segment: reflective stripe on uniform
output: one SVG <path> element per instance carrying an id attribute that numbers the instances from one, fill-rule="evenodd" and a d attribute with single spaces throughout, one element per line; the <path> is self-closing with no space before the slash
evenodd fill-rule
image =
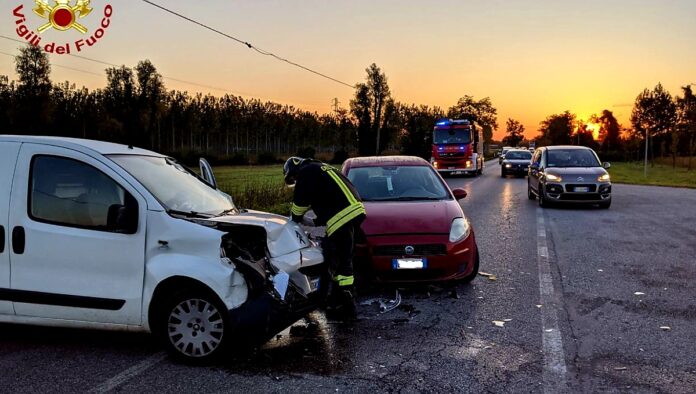
<path id="1" fill-rule="evenodd" d="M 338 229 L 351 220 L 361 215 L 362 214 L 366 214 L 363 204 L 359 202 L 357 202 L 349 206 L 332 217 L 327 223 L 327 228 L 326 232 L 328 236 L 332 235 Z"/>
<path id="2" fill-rule="evenodd" d="M 339 287 L 344 286 L 352 286 L 354 283 L 354 276 L 347 276 L 339 275 L 334 277 L 334 281 L 337 282 Z"/>
<path id="3" fill-rule="evenodd" d="M 291 209 L 291 213 L 294 215 L 299 216 L 303 216 L 309 209 L 309 207 L 302 207 L 297 205 L 293 203 Z"/>
<path id="4" fill-rule="evenodd" d="M 362 214 L 367 214 L 362 203 L 358 201 L 352 192 L 339 176 L 334 172 L 336 171 L 333 167 L 325 166 L 321 168 L 334 180 L 346 197 L 349 203 L 349 206 L 345 208 L 327 221 L 327 228 L 326 232 L 329 237 L 332 234 L 346 223 Z"/>

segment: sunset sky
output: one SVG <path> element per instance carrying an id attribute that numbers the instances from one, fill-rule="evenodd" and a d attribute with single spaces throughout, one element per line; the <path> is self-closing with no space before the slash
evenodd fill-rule
<path id="1" fill-rule="evenodd" d="M 633 101 L 642 89 L 660 82 L 675 95 L 682 85 L 696 82 L 696 1 L 692 0 L 477 0 L 420 0 L 302 0 L 206 0 L 202 1 L 154 0 L 166 6 L 272 52 L 352 84 L 364 80 L 366 66 L 375 61 L 386 73 L 396 101 L 450 107 L 465 93 L 480 98 L 489 96 L 499 111 L 498 139 L 503 136 L 505 120 L 510 117 L 523 121 L 529 137 L 536 135 L 539 122 L 549 115 L 569 109 L 583 119 L 606 108 L 615 112 L 622 123 L 627 124 Z M 184 21 L 137 0 L 111 0 L 114 10 L 111 26 L 97 45 L 80 54 L 108 62 L 132 66 L 142 59 L 150 59 L 163 75 L 226 89 L 230 93 L 271 100 L 321 112 L 329 112 L 334 96 L 347 108 L 353 90 L 259 54 L 235 42 Z M 12 9 L 23 3 L 28 26 L 35 29 L 45 22 L 31 12 L 32 0 L 0 0 L 2 14 L 1 35 L 16 38 Z M 105 77 L 53 67 L 53 81 L 69 80 L 91 88 L 103 87 Z M 72 57 L 52 55 L 53 63 L 101 74 L 105 66 Z M 82 37 L 78 31 L 61 32 L 45 31 L 43 41 L 69 42 Z M 106 1 L 91 1 L 95 12 L 82 21 L 89 28 L 96 27 Z M 221 94 L 225 91 L 210 90 L 165 79 L 166 87 Z M 0 73 L 15 77 L 13 58 L 0 54 Z M 19 44 L 0 38 L 0 51 L 16 54 Z"/>

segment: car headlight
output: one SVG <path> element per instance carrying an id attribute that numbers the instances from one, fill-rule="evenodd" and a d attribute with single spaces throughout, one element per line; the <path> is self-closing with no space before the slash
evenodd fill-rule
<path id="1" fill-rule="evenodd" d="M 510 164 L 505 164 L 506 169 L 507 168 L 511 168 L 513 166 Z"/>
<path id="2" fill-rule="evenodd" d="M 598 181 L 601 182 L 609 182 L 610 180 L 610 175 L 608 174 L 604 174 L 599 177 L 598 176 Z"/>
<path id="3" fill-rule="evenodd" d="M 560 176 L 552 174 L 546 174 L 545 176 L 548 181 L 557 182 L 561 182 L 562 180 L 562 178 Z"/>
<path id="4" fill-rule="evenodd" d="M 471 226 L 466 218 L 457 218 L 453 220 L 449 237 L 449 242 L 457 242 L 469 236 L 471 230 Z"/>

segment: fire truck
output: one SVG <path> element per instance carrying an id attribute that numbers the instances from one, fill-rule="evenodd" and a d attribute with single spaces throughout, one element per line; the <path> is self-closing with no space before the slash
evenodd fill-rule
<path id="1" fill-rule="evenodd" d="M 461 174 L 478 175 L 482 174 L 484 162 L 483 143 L 483 136 L 482 131 L 473 121 L 463 120 L 442 119 L 437 122 L 434 128 L 432 139 L 432 152 L 431 163 L 436 170 L 442 174 Z"/>

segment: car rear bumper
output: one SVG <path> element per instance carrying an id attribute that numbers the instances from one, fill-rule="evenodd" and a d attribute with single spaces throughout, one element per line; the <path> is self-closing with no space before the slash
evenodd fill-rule
<path id="1" fill-rule="evenodd" d="M 367 237 L 369 243 L 360 248 L 356 249 L 356 270 L 369 275 L 373 280 L 379 282 L 402 283 L 433 282 L 461 279 L 471 274 L 474 268 L 477 248 L 473 231 L 466 239 L 457 243 L 449 243 L 448 235 L 413 235 L 381 236 Z M 393 260 L 402 258 L 417 259 L 425 259 L 427 266 L 422 269 L 395 269 Z M 410 256 L 404 252 L 396 253 L 398 247 L 406 246 L 413 246 L 417 252 Z M 419 249 L 426 251 L 426 253 L 419 253 Z M 435 245 L 440 245 L 436 249 Z"/>

